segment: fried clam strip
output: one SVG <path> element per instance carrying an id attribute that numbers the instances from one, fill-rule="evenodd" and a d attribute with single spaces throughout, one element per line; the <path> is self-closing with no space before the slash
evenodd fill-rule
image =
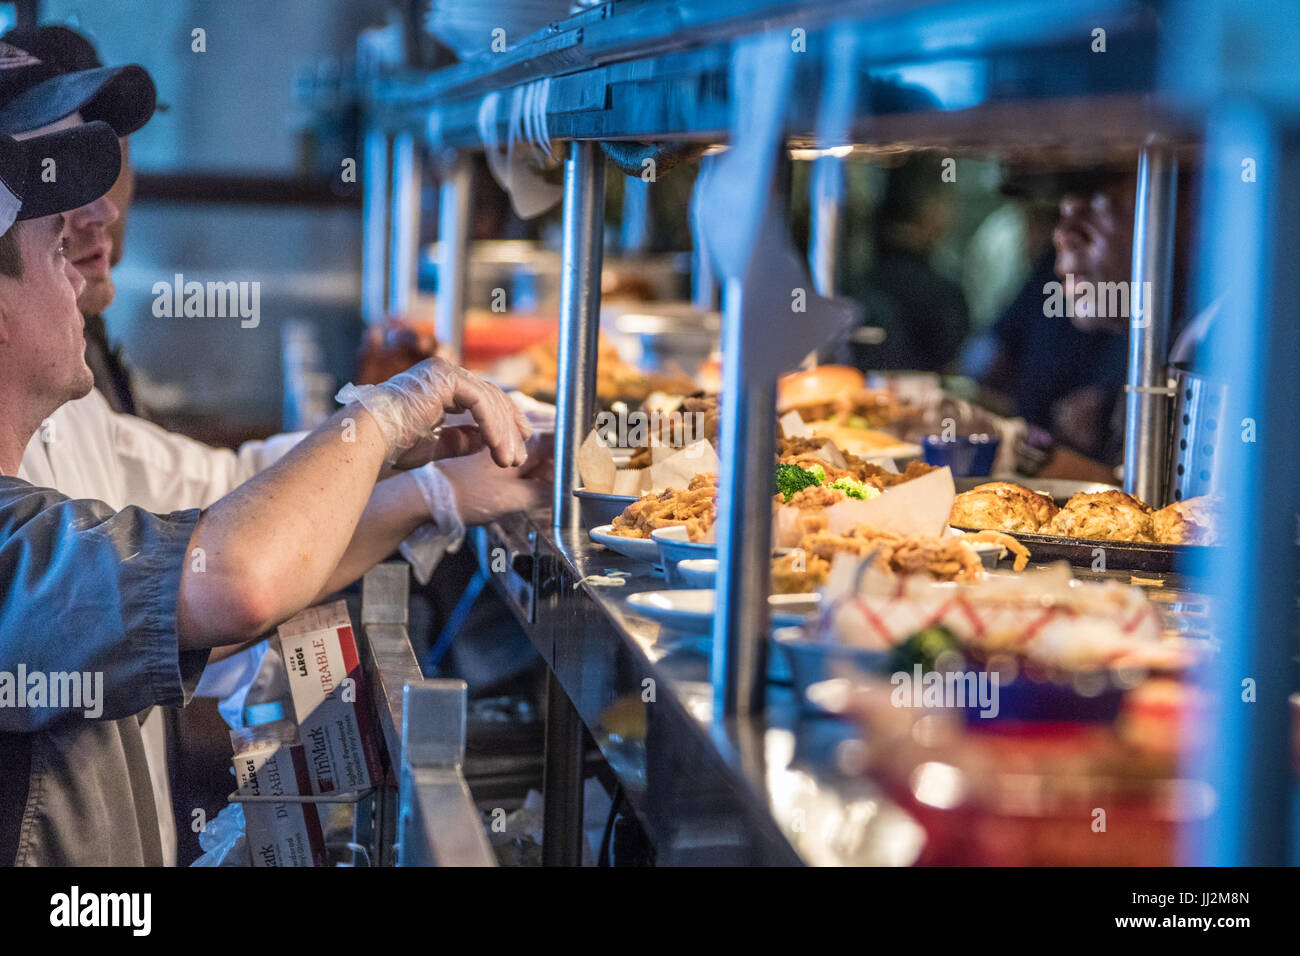
<path id="1" fill-rule="evenodd" d="M 1013 570 L 1020 571 L 1025 568 L 1030 557 L 1030 552 L 1024 544 L 1010 535 L 1003 532 L 991 530 L 981 530 L 967 537 L 972 542 L 991 543 L 1001 545 L 1014 555 Z"/>
<path id="2" fill-rule="evenodd" d="M 646 443 L 636 447 L 628 463 L 628 468 L 642 468 L 651 466 L 654 461 L 653 447 L 679 449 L 706 438 L 716 447 L 718 443 L 718 427 L 719 405 L 717 396 L 686 396 L 678 408 L 672 412 L 646 413 L 648 421 L 657 427 L 657 434 L 646 435 Z"/>
<path id="3" fill-rule="evenodd" d="M 925 571 L 938 580 L 974 581 L 983 577 L 984 571 L 978 555 L 963 538 L 907 535 L 860 526 L 842 535 L 823 530 L 807 535 L 801 543 L 801 549 L 811 556 L 830 563 L 835 554 L 845 553 L 863 556 L 875 552 L 874 566 L 900 575 Z"/>
<path id="4" fill-rule="evenodd" d="M 772 594 L 809 593 L 824 585 L 829 574 L 830 564 L 826 559 L 800 551 L 794 551 L 774 558 L 771 569 Z"/>
<path id="5" fill-rule="evenodd" d="M 809 436 L 786 436 L 779 439 L 777 449 L 778 458 L 783 460 L 797 456 L 814 454 L 822 449 L 827 443 L 826 439 Z"/>
<path id="6" fill-rule="evenodd" d="M 691 541 L 707 540 L 711 535 L 716 516 L 717 476 L 710 473 L 695 475 L 686 489 L 668 489 L 662 492 L 644 495 L 626 508 L 622 514 L 615 518 L 611 528 L 611 534 L 627 537 L 648 539 L 653 530 L 673 526 L 685 526 Z"/>

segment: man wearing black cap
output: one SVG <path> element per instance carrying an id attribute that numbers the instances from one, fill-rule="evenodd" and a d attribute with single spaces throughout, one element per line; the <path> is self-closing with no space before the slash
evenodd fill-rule
<path id="1" fill-rule="evenodd" d="M 40 62 L 0 75 L 0 101 L 15 95 L 0 114 L 0 130 L 15 135 L 48 126 L 77 110 L 85 120 L 105 120 L 118 133 L 122 154 L 122 171 L 102 202 L 89 206 L 70 219 L 68 255 L 87 282 L 78 304 L 86 322 L 87 362 L 95 376 L 96 387 L 115 411 L 138 413 L 128 371 L 118 349 L 110 343 L 102 313 L 115 295 L 109 269 L 121 259 L 125 228 L 125 213 L 134 193 L 134 176 L 129 157 L 129 136 L 143 126 L 155 109 L 155 87 L 147 72 L 138 65 L 104 68 L 91 42 L 67 27 L 52 25 L 29 30 L 12 30 L 0 40 Z M 75 82 L 53 79 L 60 74 L 75 74 Z"/>
<path id="2" fill-rule="evenodd" d="M 409 503 L 370 498 L 383 464 L 415 465 L 483 443 L 500 466 L 522 464 L 527 426 L 500 390 L 444 362 L 432 359 L 376 387 L 351 390 L 355 400 L 287 453 L 281 461 L 209 507 L 156 515 L 134 506 L 116 511 L 101 501 L 77 500 L 13 477 L 31 435 L 55 408 L 92 388 L 76 302 L 83 281 L 64 256 L 63 213 L 97 200 L 119 175 L 118 139 L 108 125 L 97 121 L 20 142 L 0 134 L 0 405 L 7 413 L 0 417 L 0 749 L 7 763 L 0 780 L 0 863 L 126 865 L 162 863 L 156 815 L 136 714 L 152 706 L 181 703 L 192 689 L 212 647 L 245 642 L 346 583 L 386 555 L 419 523 Z M 471 409 L 479 431 L 433 432 L 448 410 Z"/>
<path id="3" fill-rule="evenodd" d="M 271 463 L 302 436 L 280 436 L 268 442 L 248 443 L 237 455 L 225 449 L 212 448 L 130 416 L 113 412 L 97 390 L 65 404 L 47 419 L 28 444 L 19 474 L 25 479 L 75 497 L 97 498 L 118 509 L 133 505 L 158 512 L 207 506 Z M 419 528 L 420 534 L 402 546 L 408 555 L 428 565 L 468 522 L 480 521 L 538 504 L 545 489 L 518 469 L 502 470 L 481 455 L 405 473 L 380 484 L 365 519 L 368 525 L 373 514 Z M 81 76 L 46 75 L 42 65 L 18 51 L 10 55 L 16 67 L 9 75 L 9 88 L 23 107 L 16 111 L 0 99 L 0 121 L 22 126 L 44 122 L 44 130 L 79 124 L 85 110 L 112 118 L 121 132 L 138 128 L 154 108 L 154 89 L 141 69 L 91 70 L 93 82 Z M 166 860 L 175 859 L 175 832 L 169 821 L 164 753 L 155 719 L 145 724 Z M 111 221 L 114 209 L 106 196 L 71 212 L 69 231 L 75 237 L 83 223 Z M 92 284 L 95 276 L 81 261 L 73 262 L 82 277 Z M 34 85 L 12 91 L 21 76 Z M 93 290 L 87 287 L 78 300 L 82 304 Z M 545 456 L 538 456 L 533 467 L 541 468 Z"/>

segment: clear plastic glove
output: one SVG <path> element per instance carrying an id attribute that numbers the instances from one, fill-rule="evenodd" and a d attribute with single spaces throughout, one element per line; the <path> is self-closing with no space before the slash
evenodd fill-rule
<path id="1" fill-rule="evenodd" d="M 246 837 L 246 825 L 243 804 L 234 803 L 226 806 L 199 832 L 198 839 L 204 853 L 190 865 L 197 867 L 232 867 L 237 866 L 252 867 L 252 860 Z"/>
<path id="2" fill-rule="evenodd" d="M 553 441 L 550 436 L 541 436 L 530 445 L 527 463 L 520 467 L 501 468 L 492 462 L 486 451 L 441 461 L 435 466 L 413 472 L 430 509 L 435 524 L 447 529 L 453 525 L 447 512 L 453 505 L 460 522 L 467 526 L 487 523 L 507 514 L 536 508 L 545 502 L 550 492 Z"/>
<path id="3" fill-rule="evenodd" d="M 407 472 L 420 491 L 432 521 L 415 530 L 402 544 L 400 550 L 411 566 L 417 581 L 426 585 L 444 554 L 456 552 L 464 538 L 466 525 L 485 523 L 507 514 L 542 506 L 550 494 L 550 480 L 553 473 L 553 435 L 537 435 L 528 444 L 528 462 L 522 467 L 504 469 L 494 464 L 485 451 L 463 457 L 449 459 Z"/>
<path id="4" fill-rule="evenodd" d="M 443 454 L 465 453 L 485 444 L 498 466 L 509 467 L 522 465 L 527 457 L 524 443 L 531 432 L 527 419 L 497 386 L 441 358 L 428 359 L 378 385 L 344 385 L 335 398 L 344 404 L 358 401 L 377 422 L 388 446 L 387 459 L 390 463 L 419 464 L 402 453 L 420 446 L 418 457 L 426 461 Z M 459 435 L 437 436 L 435 431 L 449 412 L 468 411 L 477 425 L 477 431 L 458 429 Z"/>

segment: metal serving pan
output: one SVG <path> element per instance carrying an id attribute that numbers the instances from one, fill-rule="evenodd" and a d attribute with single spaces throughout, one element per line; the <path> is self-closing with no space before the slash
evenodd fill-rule
<path id="1" fill-rule="evenodd" d="M 1143 571 L 1156 573 L 1185 572 L 1193 555 L 1205 553 L 1206 545 L 1168 545 L 1074 538 L 1017 532 L 1005 532 L 1023 543 L 1031 552 L 1030 561 L 1036 563 L 1064 560 L 1078 567 L 1092 567 L 1098 556 L 1098 549 L 1104 550 L 1104 569 Z M 979 529 L 962 529 L 973 533 Z"/>

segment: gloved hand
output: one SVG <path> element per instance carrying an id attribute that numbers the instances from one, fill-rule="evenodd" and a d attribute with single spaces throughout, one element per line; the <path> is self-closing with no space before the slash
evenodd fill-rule
<path id="1" fill-rule="evenodd" d="M 462 457 L 449 459 L 406 472 L 415 482 L 429 510 L 431 522 L 416 529 L 401 545 L 401 552 L 411 564 L 414 576 L 420 584 L 427 584 L 444 554 L 457 551 L 465 535 L 465 525 L 485 523 L 510 513 L 542 506 L 550 494 L 550 478 L 553 471 L 553 435 L 537 435 L 529 444 L 528 462 L 523 467 L 502 469 L 493 463 L 485 451 Z"/>
<path id="2" fill-rule="evenodd" d="M 490 460 L 486 451 L 449 459 L 411 472 L 427 503 L 435 525 L 450 532 L 463 534 L 463 526 L 483 524 L 507 514 L 539 507 L 548 499 L 552 469 L 553 436 L 546 435 L 530 442 L 527 463 L 521 467 L 500 468 Z"/>
<path id="3" fill-rule="evenodd" d="M 526 457 L 524 441 L 532 433 L 527 419 L 498 387 L 441 358 L 430 358 L 378 385 L 357 386 L 349 383 L 338 392 L 335 399 L 343 403 L 359 402 L 376 421 L 387 442 L 387 460 L 391 463 L 404 459 L 402 453 L 418 444 L 424 461 L 442 454 L 458 452 L 462 454 L 485 443 L 494 461 L 503 468 L 522 465 Z M 448 412 L 470 412 L 478 427 L 477 435 L 449 435 L 444 439 L 434 437 L 433 433 Z"/>

